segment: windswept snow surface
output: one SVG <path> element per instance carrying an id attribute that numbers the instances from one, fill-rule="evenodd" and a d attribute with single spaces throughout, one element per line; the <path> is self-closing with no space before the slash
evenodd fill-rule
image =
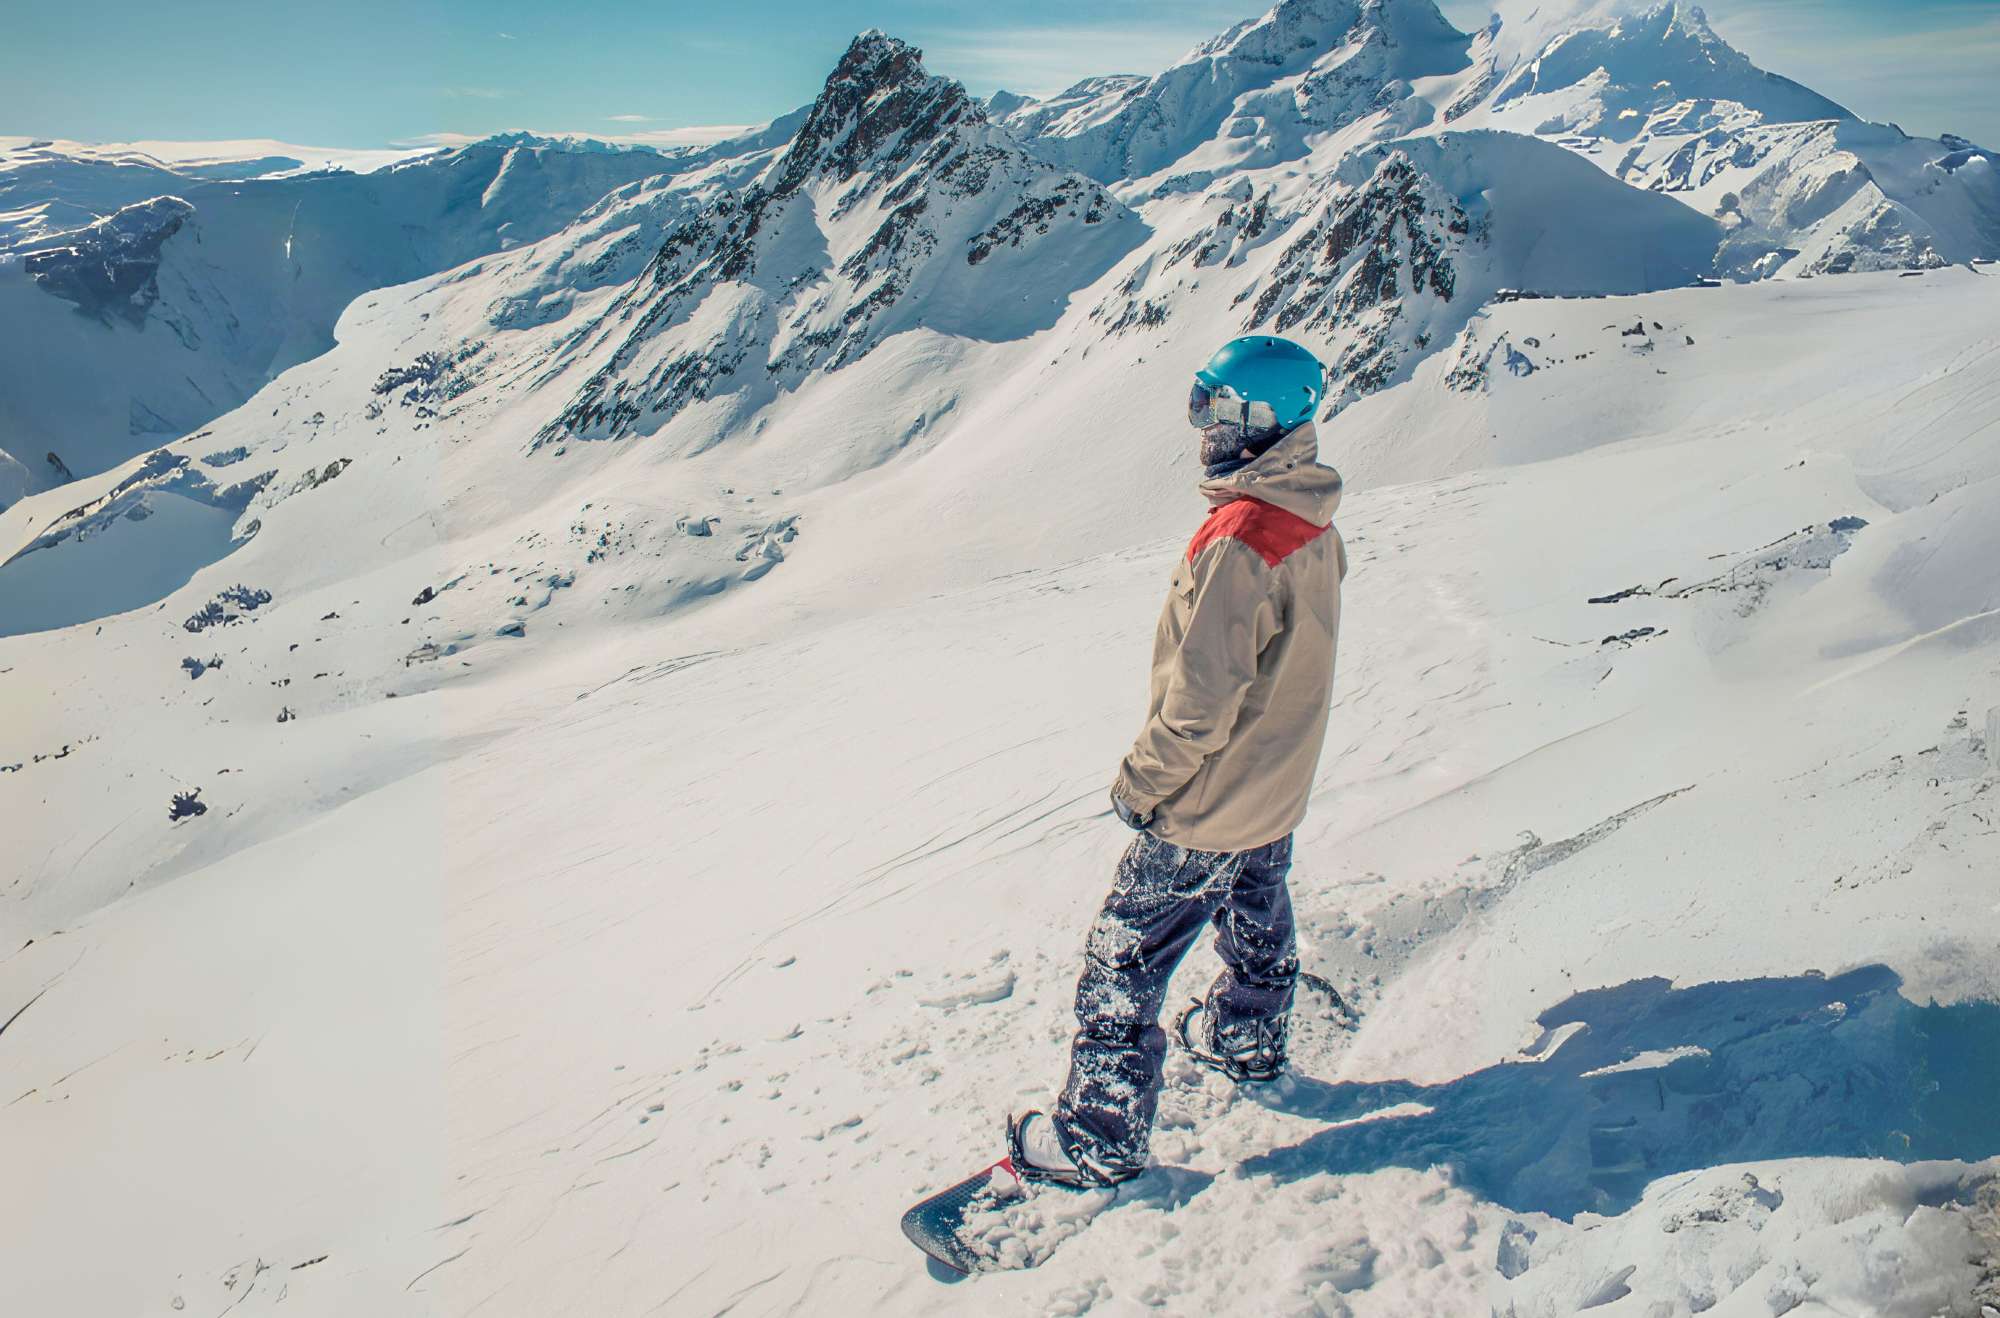
<path id="1" fill-rule="evenodd" d="M 1355 11 L 1330 64 L 1306 51 L 1271 64 L 1338 123 L 1294 138 L 1219 127 L 1153 178 L 1102 184 L 1029 151 L 899 41 L 867 33 L 799 115 L 611 190 L 527 242 L 475 224 L 481 255 L 347 302 L 315 349 L 235 406 L 0 508 L 0 784 L 11 864 L 0 868 L 0 1167 L 0 1313 L 387 1314 L 691 1313 L 1832 1314 L 1973 1318 L 2000 1304 L 2000 830 L 2000 573 L 2000 280 L 1985 266 L 1686 288 L 1733 228 L 1505 124 L 1425 120 L 1456 73 L 1357 90 L 1415 6 L 1287 3 L 1263 27 Z M 1125 841 L 1103 794 L 1138 719 L 1159 595 L 1202 510 L 1183 405 L 1189 371 L 1224 337 L 1260 326 L 1297 336 L 1340 370 L 1323 446 L 1347 478 L 1344 638 L 1326 751 L 1293 877 L 1305 961 L 1359 1010 L 1355 1030 L 1302 1010 L 1292 1080 L 1252 1094 L 1170 1056 L 1154 1168 L 1118 1203 L 1048 1195 L 983 1224 L 994 1252 L 1041 1267 L 942 1285 L 895 1229 L 906 1204 L 994 1159 L 1006 1109 L 1045 1103 L 1061 1079 L 1083 936 Z M 118 261 L 43 268 L 70 294 L 145 304 L 152 239 L 167 252 L 210 222 L 162 202 L 92 235 Z M 512 141 L 465 175 L 465 204 L 528 180 L 538 145 Z M 1178 986 L 1197 993 L 1217 964 L 1201 950 Z"/>

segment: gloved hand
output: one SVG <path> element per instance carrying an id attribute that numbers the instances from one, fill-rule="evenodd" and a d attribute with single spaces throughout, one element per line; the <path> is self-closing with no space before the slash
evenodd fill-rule
<path id="1" fill-rule="evenodd" d="M 1136 831 L 1145 831 L 1152 821 L 1153 816 L 1151 810 L 1142 814 L 1134 811 L 1113 792 L 1111 798 L 1114 811 L 1120 821 Z"/>

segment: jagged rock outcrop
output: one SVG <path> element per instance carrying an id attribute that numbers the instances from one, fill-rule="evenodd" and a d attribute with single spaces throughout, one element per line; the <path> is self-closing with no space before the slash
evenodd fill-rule
<path id="1" fill-rule="evenodd" d="M 1391 152 L 1360 187 L 1337 187 L 1292 240 L 1259 288 L 1244 290 L 1237 300 L 1248 303 L 1244 329 L 1269 328 L 1337 342 L 1341 348 L 1330 373 L 1329 396 L 1336 407 L 1381 387 L 1394 375 L 1405 351 L 1428 348 L 1431 335 L 1421 328 L 1406 339 L 1395 332 L 1416 301 L 1447 305 L 1456 296 L 1460 255 L 1468 242 L 1482 242 L 1463 207 L 1430 178 L 1420 173 L 1405 152 Z"/>

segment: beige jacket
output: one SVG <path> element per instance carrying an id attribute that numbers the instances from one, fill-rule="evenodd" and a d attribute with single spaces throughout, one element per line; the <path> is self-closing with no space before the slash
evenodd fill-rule
<path id="1" fill-rule="evenodd" d="M 1346 554 L 1331 521 L 1342 491 L 1339 473 L 1318 463 L 1314 426 L 1307 422 L 1240 471 L 1200 484 L 1213 506 L 1178 565 L 1157 627 L 1147 721 L 1112 785 L 1113 795 L 1137 813 L 1153 812 L 1149 832 L 1176 845 L 1207 851 L 1242 851 L 1283 838 L 1303 820 L 1328 720 Z"/>

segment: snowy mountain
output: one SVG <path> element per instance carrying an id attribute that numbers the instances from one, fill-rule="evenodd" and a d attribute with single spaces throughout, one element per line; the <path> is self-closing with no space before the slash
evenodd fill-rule
<path id="1" fill-rule="evenodd" d="M 641 279 L 578 338 L 601 340 L 616 330 L 617 346 L 541 438 L 612 438 L 651 432 L 687 406 L 725 396 L 733 408 L 722 424 L 739 421 L 814 370 L 834 370 L 861 357 L 891 333 L 918 325 L 957 338 L 1016 340 L 1055 323 L 1069 291 L 1090 284 L 1144 236 L 1136 217 L 1095 184 L 1044 164 L 1022 150 L 957 83 L 925 73 L 914 48 L 878 32 L 854 40 L 786 148 L 748 187 L 713 191 L 698 213 L 670 230 Z"/>
<path id="2" fill-rule="evenodd" d="M 1174 170 L 1165 187 L 1205 186 L 1222 169 L 1274 164 L 1304 154 L 1311 140 L 1373 114 L 1380 121 L 1414 128 L 1423 120 L 1409 111 L 1412 80 L 1462 68 L 1467 38 L 1448 25 L 1431 0 L 1285 0 L 1260 18 L 1243 22 L 1192 50 L 1172 67 L 1151 78 L 1111 76 L 1087 80 L 1046 101 L 1033 101 L 1014 109 L 1003 122 L 1048 157 L 1104 181 L 1136 188 Z"/>
<path id="3" fill-rule="evenodd" d="M 1989 267 L 1869 272 L 1895 245 L 1856 220 L 1917 191 L 1927 151 L 1812 100 L 1705 42 L 1695 18 L 1568 10 L 1462 37 L 1413 0 L 1286 2 L 1155 78 L 1100 78 L 1048 103 L 979 102 L 881 32 L 856 38 L 808 106 L 741 140 L 652 160 L 516 139 L 364 173 L 174 185 L 125 201 L 0 265 L 0 325 L 18 351 L 0 405 L 99 439 L 0 511 L 0 785 L 13 861 L 0 875 L 0 1160 L 27 1193 L 0 1196 L 0 1267 L 10 1312 L 662 1313 L 1772 1314 L 1976 1318 L 2000 1301 L 2000 979 L 1993 962 L 2000 604 L 2000 289 Z M 1185 409 L 1190 369 L 1246 328 L 1290 334 L 1336 367 L 1321 451 L 1346 477 L 1342 647 L 1328 738 L 1292 877 L 1305 966 L 1337 986 L 1357 1018 L 1302 1012 L 1292 1081 L 1240 1091 L 1171 1053 L 1153 1171 L 1126 1200 L 1046 1199 L 986 1224 L 990 1250 L 1042 1266 L 940 1286 L 895 1230 L 901 1207 L 992 1159 L 1002 1113 L 1046 1101 L 1065 1058 L 1078 954 L 1125 837 L 1106 812 L 1105 781 L 1133 734 L 1160 595 L 1204 509 Z M 1676 91 L 1643 81 L 1657 67 L 1763 156 L 1627 179 L 1606 143 L 1674 154 Z M 1978 239 L 1985 153 L 1959 145 L 1923 203 Z M 1204 949 L 1174 987 L 1182 999 L 1216 969 Z"/>
<path id="4" fill-rule="evenodd" d="M 1625 184 L 1666 194 L 1718 224 L 1710 273 L 1739 278 L 1936 266 L 2000 254 L 2000 168 L 1992 154 L 1960 139 L 1925 141 L 1857 119 L 1835 103 L 1757 66 L 1717 37 L 1698 8 L 1675 0 L 1634 13 L 1615 5 L 1545 6 L 1502 14 L 1474 37 L 1455 32 L 1428 0 L 1287 0 L 1260 18 L 1238 24 L 1155 77 L 1105 76 L 1043 102 L 1009 96 L 949 111 L 980 123 L 1010 164 L 997 182 L 973 168 L 957 184 L 964 200 L 1001 198 L 985 225 L 1005 224 L 1004 209 L 1039 206 L 1021 146 L 1060 168 L 1081 171 L 1130 204 L 1180 194 L 1236 193 L 1258 172 L 1298 163 L 1310 177 L 1331 178 L 1341 162 L 1380 143 L 1487 128 L 1540 138 L 1586 158 Z M 0 258 L 0 323 L 29 348 L 0 366 L 0 502 L 106 467 L 204 423 L 291 363 L 325 349 L 334 316 L 354 295 L 553 232 L 615 184 L 648 174 L 694 174 L 724 158 L 756 159 L 791 140 L 803 110 L 748 138 L 660 157 L 521 133 L 361 174 L 198 182 L 200 172 L 249 168 L 218 159 L 168 164 L 139 153 L 76 153 L 28 143 L 0 158 L 0 192 L 15 247 L 43 248 L 21 263 Z M 935 317 L 956 292 L 870 285 L 877 300 L 854 325 L 835 325 L 859 279 L 889 279 L 879 251 L 843 277 L 846 291 L 779 292 L 768 309 L 737 313 L 772 325 L 711 325 L 683 349 L 675 309 L 656 304 L 642 335 L 687 374 L 640 385 L 610 366 L 594 386 L 617 397 L 579 396 L 573 420 L 639 396 L 701 398 L 747 336 L 767 338 L 770 385 L 796 383 L 796 370 L 862 351 L 926 303 Z M 106 235 L 133 231 L 131 250 L 161 252 L 162 277 L 150 257 L 119 261 L 132 292 L 72 299 L 83 319 L 30 293 L 81 289 L 77 269 L 99 263 Z M 770 178 L 760 205 L 788 211 L 796 182 Z M 1076 288 L 1120 245 L 1112 238 L 1076 267 Z M 99 216 L 65 239 L 47 232 L 57 217 Z M 1150 290 L 1109 314 L 1158 314 Z M 700 273 L 663 292 L 667 300 L 701 296 Z M 735 268 L 694 242 L 689 267 Z M 179 196 L 197 208 L 190 225 L 155 197 Z M 1534 281 L 1503 271 L 1477 294 Z M 112 392 L 83 386 L 81 373 L 122 382 Z M 753 409 L 765 393 L 728 390 Z"/>
<path id="5" fill-rule="evenodd" d="M 1232 171 L 1345 152 L 1364 142 L 1474 128 L 1495 128 L 1548 140 L 1589 158 L 1625 183 L 1667 193 L 1727 227 L 1717 268 L 1738 278 L 1940 266 L 2000 254 L 2000 173 L 1993 154 L 1961 139 L 1916 139 L 1891 126 L 1868 124 L 1826 97 L 1759 67 L 1716 35 L 1699 6 L 1673 0 L 1638 9 L 1624 3 L 1509 6 L 1473 37 L 1454 31 L 1428 0 L 1287 0 L 1259 19 L 1239 24 L 1155 77 L 1109 76 L 1087 80 L 1049 100 L 1011 104 L 1004 122 L 1045 156 L 1092 174 L 1124 195 L 1205 188 Z"/>
<path id="6" fill-rule="evenodd" d="M 1635 14 L 1574 14 L 1553 21 L 1540 11 L 1522 23 L 1498 22 L 1474 40 L 1470 68 L 1443 111 L 1446 122 L 1543 135 L 1585 155 L 1627 183 L 1668 193 L 1724 223 L 1730 233 L 1718 259 L 1720 272 L 1735 277 L 1831 273 L 1863 269 L 1924 269 L 2000 254 L 2000 160 L 1962 139 L 1917 140 L 1892 126 L 1870 124 L 1804 87 L 1758 68 L 1714 33 L 1700 7 L 1674 0 Z"/>
<path id="7" fill-rule="evenodd" d="M 356 295 L 545 237 L 620 184 L 666 172 L 673 164 L 654 152 L 608 152 L 502 138 L 387 166 L 369 173 L 334 172 L 215 183 L 138 163 L 69 160 L 57 188 L 40 167 L 0 173 L 26 190 L 61 196 L 58 214 L 109 205 L 112 212 L 68 232 L 16 234 L 11 258 L 0 254 L 0 331 L 16 349 L 0 357 L 0 504 L 74 476 L 100 472 L 161 441 L 187 433 L 242 402 L 273 376 L 331 346 L 334 321 Z"/>
<path id="8" fill-rule="evenodd" d="M 1351 151 L 1333 170 L 1299 187 L 1280 182 L 1259 189 L 1246 180 L 1211 190 L 1202 209 L 1210 221 L 1136 267 L 1098 310 L 1113 331 L 1162 325 L 1200 282 L 1229 281 L 1234 267 L 1257 273 L 1238 282 L 1227 313 L 1242 332 L 1266 329 L 1326 345 L 1332 370 L 1326 415 L 1408 374 L 1419 359 L 1452 339 L 1502 288 L 1574 295 L 1642 291 L 1690 283 L 1709 270 L 1717 226 L 1664 199 L 1621 186 L 1558 148 L 1508 133 L 1473 132 L 1404 139 Z"/>
<path id="9" fill-rule="evenodd" d="M 1799 84 L 1760 68 L 1713 32 L 1702 9 L 1686 0 L 1658 0 L 1642 9 L 1616 4 L 1600 7 L 1607 12 L 1557 5 L 1535 9 L 1517 22 L 1507 18 L 1483 31 L 1470 54 L 1478 86 L 1492 86 L 1483 107 L 1496 112 L 1517 105 L 1564 114 L 1565 130 L 1623 139 L 1651 114 L 1687 102 L 1725 102 L 1769 123 L 1853 118 L 1847 109 Z M 1454 118 L 1467 112 L 1455 105 L 1446 114 Z"/>
<path id="10" fill-rule="evenodd" d="M 427 148 L 346 149 L 306 147 L 266 140 L 97 144 L 0 136 L 0 253 L 41 237 L 80 228 L 122 207 L 205 181 L 240 181 L 277 175 L 335 170 L 366 172 L 429 153 Z"/>

